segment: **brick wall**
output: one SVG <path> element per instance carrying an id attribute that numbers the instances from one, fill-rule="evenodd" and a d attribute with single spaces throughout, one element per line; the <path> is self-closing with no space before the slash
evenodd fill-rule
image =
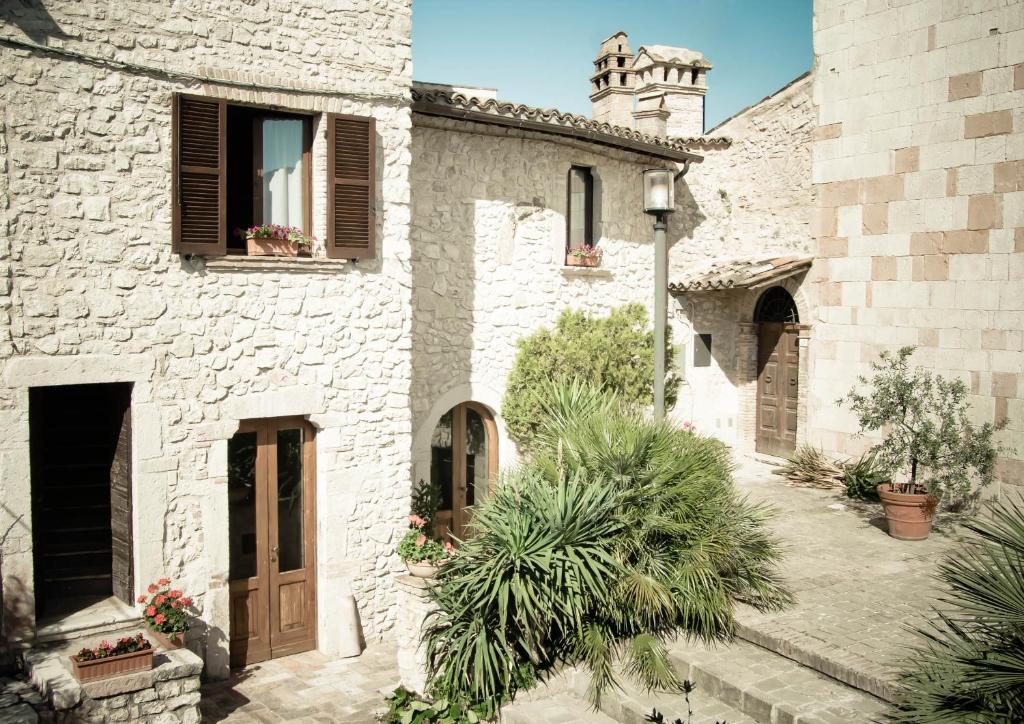
<path id="1" fill-rule="evenodd" d="M 1011 419 L 1000 440 L 1017 448 L 999 463 L 1003 483 L 1020 484 L 1024 476 L 1024 217 L 1024 3 L 995 0 L 890 2 L 816 0 L 814 7 L 815 99 L 820 117 L 814 145 L 813 180 L 819 192 L 814 225 L 818 259 L 809 277 L 816 310 L 809 408 L 812 439 L 833 452 L 855 454 L 871 443 L 851 436 L 857 429 L 854 417 L 834 404 L 881 350 L 917 344 L 916 362 L 962 380 L 971 388 L 972 417 L 978 422 Z"/>

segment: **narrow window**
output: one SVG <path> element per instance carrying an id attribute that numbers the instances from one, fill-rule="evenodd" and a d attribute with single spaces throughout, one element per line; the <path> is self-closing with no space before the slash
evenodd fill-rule
<path id="1" fill-rule="evenodd" d="M 697 82 L 698 74 L 698 70 L 695 68 L 691 70 L 691 84 L 696 86 Z"/>
<path id="2" fill-rule="evenodd" d="M 711 365 L 712 334 L 695 334 L 693 340 L 693 345 L 694 349 L 693 356 L 693 367 L 707 367 Z"/>
<path id="3" fill-rule="evenodd" d="M 591 168 L 573 165 L 569 172 L 567 195 L 567 218 L 568 228 L 567 235 L 568 249 L 594 245 L 593 234 L 593 178 Z"/>
<path id="4" fill-rule="evenodd" d="M 617 66 L 621 68 L 625 66 L 625 58 L 621 57 L 620 57 L 618 58 L 617 59 Z"/>
<path id="5" fill-rule="evenodd" d="M 620 85 L 622 86 L 626 86 L 627 84 L 627 75 L 625 74 L 620 74 Z"/>

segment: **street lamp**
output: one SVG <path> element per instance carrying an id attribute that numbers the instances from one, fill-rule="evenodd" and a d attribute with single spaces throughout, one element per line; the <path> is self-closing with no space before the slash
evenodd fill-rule
<path id="1" fill-rule="evenodd" d="M 655 290 L 654 311 L 654 416 L 657 421 L 663 419 L 665 414 L 666 329 L 667 293 L 667 214 L 674 210 L 674 185 L 675 171 L 668 169 L 648 169 L 643 172 L 643 197 L 645 213 L 655 216 L 654 232 L 655 254 L 654 286 Z"/>

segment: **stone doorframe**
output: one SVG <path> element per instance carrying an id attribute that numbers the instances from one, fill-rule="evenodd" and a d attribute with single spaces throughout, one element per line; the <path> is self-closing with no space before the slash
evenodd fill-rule
<path id="1" fill-rule="evenodd" d="M 754 453 L 756 448 L 757 387 L 758 323 L 748 322 L 740 322 L 737 341 L 739 416 L 737 447 L 742 453 Z M 797 406 L 797 447 L 804 445 L 807 438 L 807 395 L 809 375 L 809 349 L 811 334 L 811 326 L 807 324 L 788 325 L 798 330 L 799 339 L 798 344 L 800 349 Z"/>

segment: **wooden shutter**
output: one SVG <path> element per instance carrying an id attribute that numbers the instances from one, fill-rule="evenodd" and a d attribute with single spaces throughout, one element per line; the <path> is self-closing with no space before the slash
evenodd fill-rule
<path id="1" fill-rule="evenodd" d="M 215 255 L 226 253 L 226 117 L 227 103 L 222 100 L 175 95 L 173 102 L 173 136 L 174 152 L 173 185 L 174 212 L 173 217 L 173 239 L 175 252 L 186 254 Z"/>
<path id="2" fill-rule="evenodd" d="M 110 495 L 112 558 L 111 562 L 112 586 L 113 594 L 127 603 L 134 604 L 133 573 L 133 539 L 131 481 L 131 411 L 129 406 L 124 411 L 110 472 Z"/>
<path id="3" fill-rule="evenodd" d="M 328 118 L 327 143 L 327 256 L 334 258 L 357 259 L 373 258 L 376 254 L 375 239 L 376 166 L 375 161 L 375 118 L 332 114 Z"/>

